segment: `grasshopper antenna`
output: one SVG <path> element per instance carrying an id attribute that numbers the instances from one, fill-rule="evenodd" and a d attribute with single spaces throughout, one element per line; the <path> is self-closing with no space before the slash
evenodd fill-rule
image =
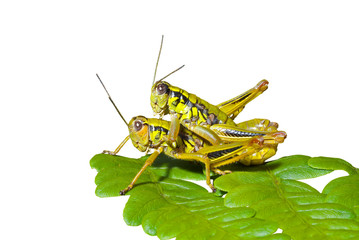
<path id="1" fill-rule="evenodd" d="M 157 70 L 160 57 L 162 49 L 163 43 L 164 35 L 162 35 L 160 48 L 156 64 L 154 75 L 152 86 L 153 86 L 154 82 L 155 82 Z"/>
<path id="2" fill-rule="evenodd" d="M 179 70 L 185 66 L 186 65 L 183 65 L 180 67 L 168 74 L 164 77 L 159 80 L 160 81 L 166 78 Z"/>
<path id="3" fill-rule="evenodd" d="M 101 80 L 98 74 L 96 72 L 96 75 L 102 85 L 105 90 L 107 94 L 109 99 L 117 111 L 120 116 L 127 126 L 129 126 L 127 122 L 122 115 L 113 101 L 110 95 L 105 86 Z"/>

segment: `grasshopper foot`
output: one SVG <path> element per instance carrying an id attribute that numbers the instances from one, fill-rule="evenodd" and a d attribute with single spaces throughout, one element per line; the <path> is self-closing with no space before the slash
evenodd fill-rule
<path id="1" fill-rule="evenodd" d="M 101 153 L 105 154 L 114 155 L 116 155 L 116 153 L 112 151 L 106 150 L 105 150 Z"/>
<path id="2" fill-rule="evenodd" d="M 207 183 L 207 184 L 211 189 L 214 194 L 216 192 L 216 188 L 210 183 Z"/>
<path id="3" fill-rule="evenodd" d="M 225 170 L 223 171 L 219 169 L 213 169 L 213 172 L 220 175 L 225 175 L 231 173 L 233 172 L 229 170 Z"/>
<path id="4" fill-rule="evenodd" d="M 268 87 L 269 82 L 268 81 L 264 79 L 265 80 L 260 81 L 255 87 L 255 89 L 258 89 L 262 92 L 264 92 Z"/>
<path id="5" fill-rule="evenodd" d="M 287 136 L 286 132 L 282 131 L 280 131 L 270 134 L 272 136 L 276 143 L 283 143 Z"/>
<path id="6" fill-rule="evenodd" d="M 122 189 L 119 193 L 120 195 L 124 195 L 133 188 L 131 187 L 133 186 L 129 186 L 123 190 Z"/>

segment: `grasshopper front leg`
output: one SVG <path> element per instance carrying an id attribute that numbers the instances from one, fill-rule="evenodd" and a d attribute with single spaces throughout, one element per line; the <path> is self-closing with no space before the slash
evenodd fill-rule
<path id="1" fill-rule="evenodd" d="M 101 153 L 107 154 L 114 155 L 116 155 L 125 144 L 130 138 L 129 134 L 120 144 L 114 151 L 105 150 Z"/>
<path id="2" fill-rule="evenodd" d="M 121 191 L 120 190 L 120 195 L 125 195 L 125 193 L 132 189 L 135 183 L 148 166 L 151 166 L 154 161 L 163 150 L 163 148 L 161 147 L 157 149 L 152 153 L 152 154 L 145 162 L 145 163 L 140 170 L 136 175 L 132 181 L 128 186 L 128 187 Z"/>
<path id="3" fill-rule="evenodd" d="M 172 114 L 171 117 L 171 122 L 169 131 L 167 135 L 168 136 L 164 136 L 163 139 L 168 145 L 174 148 L 176 148 L 176 142 L 180 129 L 181 126 L 178 115 L 176 114 Z"/>

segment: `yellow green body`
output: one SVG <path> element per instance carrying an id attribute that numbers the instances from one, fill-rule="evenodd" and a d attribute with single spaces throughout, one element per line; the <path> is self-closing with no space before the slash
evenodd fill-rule
<path id="1" fill-rule="evenodd" d="M 162 152 L 171 157 L 179 159 L 193 161 L 193 160 L 201 162 L 205 165 L 207 183 L 214 191 L 214 188 L 210 181 L 210 172 L 211 170 L 218 174 L 225 174 L 229 171 L 223 171 L 217 168 L 236 162 L 240 162 L 246 165 L 257 164 L 261 164 L 264 160 L 263 156 L 269 152 L 266 148 L 270 148 L 271 144 L 277 144 L 284 141 L 286 135 L 281 132 L 266 133 L 261 131 L 256 132 L 253 130 L 247 131 L 248 136 L 243 137 L 241 141 L 234 141 L 226 144 L 218 145 L 212 145 L 201 137 L 181 126 L 176 139 L 176 148 L 165 140 L 168 138 L 171 126 L 171 122 L 159 119 L 146 118 L 142 116 L 138 116 L 131 119 L 128 125 L 129 131 L 129 135 L 112 154 L 117 154 L 126 141 L 130 139 L 135 147 L 141 151 L 148 151 L 151 149 L 155 150 L 148 159 L 143 167 L 134 178 L 130 185 L 120 193 L 123 194 L 131 189 L 139 177 L 146 168 L 151 165 L 158 155 Z M 253 134 L 251 137 L 248 134 Z"/>
<path id="2" fill-rule="evenodd" d="M 177 147 L 175 148 L 167 144 L 164 140 L 168 135 L 171 122 L 160 119 L 152 118 L 147 118 L 140 116 L 134 118 L 129 122 L 130 130 L 130 137 L 135 147 L 142 151 L 149 149 L 155 149 L 162 146 L 164 154 L 175 157 L 174 153 L 193 153 L 204 147 L 209 146 L 207 142 L 192 132 L 182 127 L 178 136 L 177 135 L 176 143 Z M 144 126 L 142 130 L 139 131 L 135 131 L 133 125 L 135 121 L 141 121 Z"/>
<path id="3" fill-rule="evenodd" d="M 232 119 L 228 117 L 228 115 L 222 111 L 216 106 L 211 104 L 195 95 L 188 92 L 184 90 L 174 86 L 170 86 L 169 89 L 168 108 L 170 114 L 178 114 L 180 122 L 188 127 L 190 124 L 195 125 L 203 125 L 224 124 L 235 126 L 236 125 Z"/>
<path id="4" fill-rule="evenodd" d="M 265 119 L 254 119 L 244 122 L 236 124 L 233 120 L 244 108 L 246 104 L 265 91 L 268 87 L 268 81 L 262 80 L 254 87 L 241 94 L 236 97 L 217 105 L 213 105 L 202 99 L 178 87 L 172 85 L 167 82 L 161 80 L 154 83 L 151 92 L 151 104 L 153 111 L 161 116 L 167 114 L 171 114 L 171 122 L 168 135 L 165 139 L 169 146 L 176 147 L 176 140 L 179 133 L 181 125 L 193 132 L 207 141 L 212 145 L 216 146 L 224 143 L 241 142 L 249 141 L 251 138 L 261 136 L 271 136 L 276 133 L 276 140 L 272 141 L 266 139 L 264 147 L 260 150 L 244 158 L 240 159 L 240 162 L 246 165 L 252 165 L 261 164 L 276 153 L 278 143 L 282 142 L 286 136 L 285 132 L 277 130 L 278 124 Z"/>

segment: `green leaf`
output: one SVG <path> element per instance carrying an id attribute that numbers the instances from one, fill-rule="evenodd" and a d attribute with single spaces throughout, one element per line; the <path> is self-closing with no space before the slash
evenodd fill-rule
<path id="1" fill-rule="evenodd" d="M 155 161 L 151 167 L 150 167 L 155 174 L 162 177 L 167 177 L 179 179 L 198 180 L 205 180 L 205 176 L 203 173 L 203 168 L 201 164 L 197 162 L 193 161 L 185 161 L 172 158 L 163 154 L 160 154 Z M 96 154 L 90 161 L 90 166 L 98 171 L 102 170 L 103 168 L 116 167 L 120 166 L 121 172 L 130 171 L 137 171 L 141 168 L 145 161 L 150 155 L 144 156 L 138 159 L 129 158 L 121 156 L 104 154 Z"/>
<path id="2" fill-rule="evenodd" d="M 99 172 L 96 177 L 95 180 L 97 187 L 95 192 L 97 196 L 102 197 L 108 197 L 119 196 L 119 192 L 128 186 L 132 179 L 142 167 L 144 163 L 147 158 L 143 157 L 138 159 L 134 159 L 125 157 L 108 155 L 109 154 L 96 154 L 90 161 L 90 166 L 98 170 Z M 136 185 L 139 189 L 143 183 L 150 182 L 155 182 L 159 177 L 154 175 L 150 175 L 146 170 L 137 182 Z"/>
<path id="3" fill-rule="evenodd" d="M 149 168 L 142 174 L 135 186 L 130 192 L 130 197 L 124 210 L 124 221 L 131 226 L 142 225 L 145 232 L 151 235 L 156 235 L 161 239 L 170 239 L 175 237 L 179 239 L 235 239 L 252 240 L 256 239 L 265 240 L 288 240 L 291 238 L 284 234 L 274 234 L 278 228 L 275 222 L 261 219 L 254 217 L 255 211 L 248 207 L 226 208 L 223 203 L 223 198 L 216 196 L 200 186 L 183 180 L 174 179 L 163 176 L 164 172 L 174 171 L 176 176 L 183 175 L 191 169 L 177 171 L 176 167 L 165 171 L 162 164 L 162 168 L 159 172 L 157 166 Z M 90 163 L 93 168 L 100 169 L 95 181 L 97 185 L 96 194 L 101 197 L 117 196 L 120 189 L 128 184 L 144 162 L 144 157 L 138 160 L 101 154 L 94 157 Z"/>
<path id="4" fill-rule="evenodd" d="M 346 171 L 349 175 L 358 174 L 359 172 L 359 171 L 349 163 L 344 160 L 339 158 L 319 157 L 315 157 L 310 159 L 308 164 L 312 167 L 318 169 L 337 170 L 342 170 Z"/>
<path id="5" fill-rule="evenodd" d="M 231 209 L 227 208 L 223 205 L 223 199 L 215 196 L 209 193 L 203 188 L 195 184 L 181 180 L 171 179 L 165 179 L 158 184 L 158 189 L 137 191 L 131 195 L 124 211 L 124 217 L 127 224 L 134 225 L 138 225 L 142 223 L 144 231 L 151 235 L 156 235 L 161 239 L 170 239 L 174 237 L 178 239 L 210 239 L 218 238 L 241 239 L 265 239 L 273 234 L 277 229 L 277 224 L 273 222 L 259 219 L 253 217 L 255 214 L 254 210 L 246 207 L 235 208 Z M 281 235 L 273 235 L 271 239 L 291 239 L 286 236 Z"/>
<path id="6" fill-rule="evenodd" d="M 261 172 L 269 170 L 273 172 L 275 175 L 284 179 L 288 179 L 299 180 L 304 179 L 313 178 L 325 175 L 333 171 L 331 169 L 327 170 L 320 169 L 316 169 L 310 166 L 308 163 L 312 158 L 308 156 L 302 155 L 294 155 L 290 156 L 283 157 L 277 160 L 267 162 L 263 165 L 253 166 L 245 166 L 238 164 L 233 164 L 229 166 L 222 167 L 223 169 L 235 171 L 248 172 Z"/>
<path id="7" fill-rule="evenodd" d="M 325 186 L 322 193 L 326 194 L 326 202 L 334 203 L 338 203 L 348 207 L 352 209 L 358 214 L 356 207 L 359 205 L 359 171 L 349 163 L 342 159 L 338 158 L 318 157 L 310 159 L 308 163 L 311 167 L 319 169 L 339 170 L 343 170 L 347 172 L 350 176 L 341 177 L 333 180 Z"/>
<path id="8" fill-rule="evenodd" d="M 304 155 L 294 155 L 292 156 L 283 157 L 275 161 L 268 162 L 268 163 L 265 167 L 273 172 L 274 175 L 283 179 L 288 179 L 299 180 L 304 179 L 313 178 L 325 175 L 333 171 L 330 170 L 316 169 L 311 167 L 308 163 L 312 158 Z"/>
<path id="9" fill-rule="evenodd" d="M 356 220 L 359 221 L 359 205 L 357 205 L 353 207 L 353 209 L 355 213 L 357 216 Z"/>
<path id="10" fill-rule="evenodd" d="M 159 176 L 173 178 L 177 179 L 200 180 L 205 180 L 206 178 L 203 172 L 203 167 L 200 163 L 193 161 L 186 161 L 172 158 L 166 155 L 161 154 L 152 165 L 152 171 Z"/>
<path id="11" fill-rule="evenodd" d="M 224 168 L 241 171 L 216 178 L 215 183 L 219 194 L 208 193 L 206 189 L 182 179 L 205 179 L 202 166 L 193 162 L 182 161 L 170 158 L 164 155 L 160 155 L 153 165 L 146 170 L 137 181 L 134 188 L 129 192 L 130 197 L 124 210 L 124 219 L 127 224 L 133 226 L 142 225 L 145 232 L 151 235 L 156 235 L 161 239 L 224 239 L 268 240 L 303 240 L 320 239 L 326 240 L 359 239 L 359 177 L 358 170 L 342 159 L 322 157 L 313 158 L 302 155 L 296 155 L 282 158 L 260 166 L 246 167 L 235 164 Z M 95 179 L 96 186 L 96 194 L 100 197 L 118 196 L 120 191 L 126 187 L 141 168 L 148 156 L 137 159 L 101 154 L 97 154 L 90 162 L 91 167 L 97 169 L 98 173 Z M 321 176 L 329 173 L 334 170 L 345 170 L 351 175 L 333 180 L 324 189 L 322 194 L 307 184 L 296 180 Z M 283 234 L 274 234 L 278 226 L 283 230 Z M 224 192 L 228 192 L 224 198 L 217 196 L 222 196 Z"/>
<path id="12" fill-rule="evenodd" d="M 326 239 L 330 240 L 347 239 L 359 239 L 359 223 L 355 220 L 357 216 L 354 211 L 349 205 L 354 205 L 358 203 L 353 200 L 347 205 L 338 200 L 340 193 L 336 192 L 332 196 L 328 193 L 341 184 L 338 182 L 333 184 L 327 188 L 328 195 L 320 193 L 315 189 L 305 183 L 293 180 L 319 176 L 329 173 L 333 169 L 316 169 L 312 168 L 307 164 L 312 158 L 305 156 L 297 155 L 270 162 L 263 166 L 256 168 L 256 172 L 237 172 L 217 178 L 215 182 L 215 186 L 220 189 L 228 192 L 225 198 L 224 204 L 230 208 L 248 206 L 256 210 L 256 217 L 266 219 L 277 222 L 282 230 L 296 240 L 307 239 Z M 328 201 L 330 196 L 336 200 Z M 344 192 L 348 193 L 347 188 Z"/>
<path id="13" fill-rule="evenodd" d="M 338 178 L 333 180 L 328 184 L 327 184 L 323 190 L 323 193 L 326 194 L 326 201 L 328 202 L 341 204 L 350 208 L 354 208 L 355 206 L 359 205 L 359 175 L 355 174 L 356 175 L 351 175 L 343 177 Z"/>
<path id="14" fill-rule="evenodd" d="M 95 169 L 98 171 L 99 171 L 105 168 L 117 166 L 120 164 L 121 160 L 128 162 L 130 161 L 135 162 L 135 160 L 130 158 L 124 157 L 115 156 L 104 154 L 97 154 L 90 160 L 90 164 L 91 168 Z"/>

